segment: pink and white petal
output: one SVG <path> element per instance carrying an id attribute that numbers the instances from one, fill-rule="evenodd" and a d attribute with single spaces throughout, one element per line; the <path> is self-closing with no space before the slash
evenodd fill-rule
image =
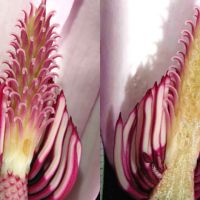
<path id="1" fill-rule="evenodd" d="M 165 0 L 156 0 L 154 5 L 150 2 L 145 0 L 137 1 L 128 0 L 125 2 L 122 0 L 102 0 L 101 7 L 102 24 L 101 25 L 101 47 L 102 51 L 101 56 L 101 116 L 101 127 L 104 144 L 110 162 L 113 163 L 113 155 L 114 127 L 120 112 L 122 112 L 122 116 L 125 120 L 135 105 L 144 95 L 148 88 L 151 88 L 156 80 L 159 80 L 171 63 L 170 59 L 177 52 L 177 42 L 180 36 L 180 32 L 185 28 L 184 21 L 193 17 L 193 8 L 196 0 L 187 1 L 173 0 L 175 1 Z"/>
<path id="2" fill-rule="evenodd" d="M 60 73 L 60 77 L 58 81 L 61 85 L 64 90 L 66 96 L 68 108 L 69 112 L 73 117 L 74 122 L 77 126 L 80 136 L 82 136 L 87 123 L 94 105 L 96 101 L 99 91 L 100 83 L 100 57 L 99 24 L 99 0 L 95 1 L 91 0 L 85 0 L 83 1 L 77 0 L 71 11 L 70 15 L 63 28 L 62 33 L 62 37 L 60 51 L 64 58 L 62 60 L 60 64 L 61 68 Z M 73 23 L 69 23 L 72 19 Z"/>
<path id="3" fill-rule="evenodd" d="M 100 139 L 99 134 L 100 127 L 99 123 L 100 119 L 99 114 L 100 110 L 99 106 L 99 97 L 95 105 L 82 138 L 82 155 L 80 165 L 80 169 L 78 178 L 73 190 L 72 191 L 68 198 L 68 200 L 95 200 L 100 190 L 100 178 L 99 159 Z"/>

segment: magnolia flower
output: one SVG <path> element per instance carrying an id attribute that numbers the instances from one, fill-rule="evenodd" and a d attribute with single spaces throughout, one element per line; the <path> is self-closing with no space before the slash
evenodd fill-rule
<path id="1" fill-rule="evenodd" d="M 200 194 L 198 184 L 199 180 L 198 175 L 199 173 L 198 162 L 199 151 L 198 120 L 195 113 L 199 113 L 198 100 L 191 102 L 198 94 L 198 74 L 195 70 L 195 62 L 199 62 L 199 51 L 198 47 L 199 11 L 197 10 L 193 19 L 192 15 L 195 2 L 169 1 L 156 1 L 156 8 L 146 1 L 127 1 L 125 5 L 123 1 L 113 1 L 107 3 L 103 2 L 103 16 L 107 16 L 110 21 L 106 21 L 103 27 L 102 52 L 103 70 L 107 76 L 102 76 L 103 82 L 102 114 L 104 117 L 101 122 L 102 126 L 102 134 L 107 155 L 114 167 L 120 184 L 124 190 L 128 192 L 134 199 L 182 199 L 198 199 Z M 172 66 L 166 74 L 167 67 L 171 65 L 171 57 L 176 54 L 176 50 L 180 50 L 174 58 L 175 70 Z M 193 73 L 193 82 L 187 79 L 190 73 Z M 188 19 L 192 19 L 192 21 L 187 21 L 187 28 L 183 22 Z M 188 97 L 187 104 L 180 104 Z M 179 38 L 181 46 L 176 45 Z M 121 110 L 123 116 L 118 117 Z M 107 32 L 109 24 L 113 24 L 112 25 Z M 187 108 L 189 108 L 187 112 L 182 111 Z M 191 91 L 191 96 L 186 94 Z M 110 35 L 114 36 L 112 41 Z M 108 16 L 111 12 L 113 16 Z M 184 33 L 180 36 L 181 31 Z M 157 84 L 153 83 L 158 80 Z"/>
<path id="2" fill-rule="evenodd" d="M 58 49 L 64 57 L 62 61 L 64 64 L 62 71 L 64 72 L 63 79 L 67 77 L 74 78 L 79 76 L 79 74 L 73 74 L 73 68 L 78 69 L 78 64 L 76 64 L 77 58 L 73 60 L 71 55 L 69 58 L 71 57 L 70 63 L 67 59 L 72 50 L 69 49 L 77 47 L 72 45 L 71 45 L 69 41 L 75 41 L 74 37 L 78 35 L 74 33 L 79 31 L 80 26 L 77 25 L 82 23 L 82 19 L 90 17 L 86 14 L 85 14 L 88 8 L 89 2 L 69 1 L 66 4 L 66 1 L 61 1 L 58 3 L 54 1 L 47 1 L 47 9 L 48 11 L 52 9 L 51 7 L 56 10 L 60 18 L 56 17 L 54 21 L 61 24 L 60 30 L 62 34 L 62 43 L 61 48 Z M 95 87 L 91 96 L 95 98 L 88 98 L 92 101 L 87 104 L 84 101 L 76 105 L 75 107 L 73 103 L 67 107 L 71 111 L 72 115 L 75 115 L 74 120 L 78 123 L 74 123 L 77 125 L 78 131 L 81 136 L 83 143 L 87 138 L 87 134 L 91 135 L 91 131 L 88 131 L 83 134 L 85 129 L 86 130 L 90 129 L 90 126 L 85 125 L 87 121 L 90 117 L 91 109 L 93 106 L 97 96 L 98 92 L 98 65 L 95 72 L 94 67 L 89 67 L 90 61 L 92 64 L 96 63 L 98 64 L 98 58 L 94 61 L 91 59 L 87 59 L 84 64 L 79 65 L 80 66 L 88 65 L 85 70 L 88 71 L 94 70 L 94 74 L 96 74 L 96 81 L 94 85 Z M 1 17 L 4 21 L 1 22 L 2 26 L 6 24 L 6 28 L 2 30 L 2 35 L 5 35 L 4 39 L 1 41 L 2 45 L 1 52 L 1 58 L 3 61 L 8 44 L 8 39 L 7 35 L 12 29 L 10 24 L 13 26 L 22 8 L 28 8 L 27 1 L 18 1 L 16 4 L 16 1 L 12 2 L 11 1 L 7 3 L 3 2 L 1 7 L 2 11 L 1 14 L 4 15 L 7 11 L 12 12 L 12 18 L 5 17 Z M 77 184 L 72 192 L 68 198 L 71 199 L 81 199 L 82 193 L 86 192 L 85 193 L 86 198 L 89 197 L 88 199 L 95 199 L 99 190 L 99 186 L 98 179 L 93 182 L 94 189 L 89 190 L 86 186 L 88 179 L 84 178 L 87 173 L 85 165 L 83 160 L 79 175 L 78 179 Z M 64 85 L 63 81 L 59 81 L 62 86 L 63 86 L 65 94 L 68 95 L 66 99 L 72 99 L 72 101 L 77 98 L 77 96 L 80 101 L 81 97 L 84 99 L 84 95 L 88 96 L 88 93 L 82 93 L 79 98 L 76 92 L 78 87 L 82 86 L 87 88 L 87 86 L 91 81 L 91 79 L 83 79 L 83 74 L 80 79 L 78 86 L 72 83 L 70 78 Z M 88 150 L 88 146 L 85 147 L 87 148 L 83 148 L 83 159 L 89 155 Z M 95 169 L 91 175 L 98 176 L 98 170 Z M 84 49 L 78 49 L 77 53 L 81 55 L 81 52 L 85 53 Z M 84 113 L 76 113 L 77 109 L 81 107 L 83 112 Z M 63 95 L 60 95 L 61 102 L 63 102 Z M 87 39 L 88 35 L 86 31 L 84 37 Z M 63 6 L 67 7 L 66 8 L 65 13 L 63 11 Z M 94 135 L 93 139 L 95 142 L 97 137 L 93 134 Z M 88 144 L 92 144 L 97 148 L 93 141 Z M 99 162 L 93 159 L 90 161 L 94 160 L 94 164 Z M 70 88 L 73 92 L 70 97 Z M 94 158 L 97 156 L 92 154 Z M 38 190 L 37 186 L 34 190 Z M 80 59 L 84 56 L 79 56 Z M 75 85 L 73 90 L 72 85 Z M 93 146 L 89 145 L 90 149 Z M 90 26 L 89 22 L 87 26 Z M 92 36 L 93 34 L 92 30 L 91 32 Z M 83 173 L 85 169 L 86 173 Z M 90 42 L 89 44 L 93 47 Z M 62 51 L 63 48 L 64 54 Z"/>

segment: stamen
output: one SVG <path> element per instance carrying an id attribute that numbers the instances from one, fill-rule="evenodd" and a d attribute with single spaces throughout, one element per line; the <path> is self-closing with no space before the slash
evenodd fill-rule
<path id="1" fill-rule="evenodd" d="M 8 139 L 10 136 L 10 126 L 11 128 L 10 124 L 12 121 L 11 122 L 7 113 L 5 116 L 5 122 L 6 120 L 5 127 L 6 133 L 5 135 Z M 12 120 L 15 118 L 10 119 Z"/>
<path id="2" fill-rule="evenodd" d="M 8 109 L 7 107 L 7 112 L 8 118 L 11 124 L 13 122 L 14 118 L 15 114 L 14 116 L 14 112 L 13 108 L 9 107 Z"/>
<path id="3" fill-rule="evenodd" d="M 39 83 L 37 78 L 34 78 L 32 82 L 32 83 L 34 87 L 35 90 L 38 86 L 39 84 Z"/>
<path id="4" fill-rule="evenodd" d="M 52 53 L 53 51 L 57 51 L 57 48 L 56 47 L 53 47 L 49 48 L 49 49 L 46 53 L 46 57 Z"/>
<path id="5" fill-rule="evenodd" d="M 54 42 L 54 39 L 50 39 L 45 43 L 45 47 L 48 49 L 51 48 Z"/>
<path id="6" fill-rule="evenodd" d="M 48 75 L 42 79 L 41 84 L 46 84 L 50 81 L 53 80 L 54 77 L 59 75 L 56 73 L 52 73 Z"/>
<path id="7" fill-rule="evenodd" d="M 28 36 L 26 31 L 24 30 L 26 29 L 21 29 L 21 38 L 23 46 L 23 47 L 27 47 L 28 45 Z"/>
<path id="8" fill-rule="evenodd" d="M 183 33 L 184 36 L 188 38 L 189 42 L 192 42 L 194 38 L 193 37 L 193 36 L 190 31 L 186 30 L 184 30 Z"/>
<path id="9" fill-rule="evenodd" d="M 24 102 L 20 102 L 17 108 L 18 110 L 19 116 L 20 114 L 23 118 L 26 113 L 27 109 L 27 108 L 26 104 Z"/>
<path id="10" fill-rule="evenodd" d="M 38 106 L 37 105 L 33 105 L 31 108 L 31 117 L 30 118 L 33 122 L 34 124 L 36 113 L 37 115 L 38 110 Z"/>
<path id="11" fill-rule="evenodd" d="M 10 94 L 13 90 L 11 87 L 7 86 L 3 89 L 3 94 L 7 96 L 11 95 Z"/>
<path id="12" fill-rule="evenodd" d="M 41 85 L 39 89 L 38 88 L 38 93 L 44 93 L 47 89 L 48 88 L 47 85 Z"/>
<path id="13" fill-rule="evenodd" d="M 37 64 L 41 63 L 44 58 L 44 56 L 46 49 L 47 48 L 43 47 L 42 48 L 41 47 L 37 56 L 36 61 Z"/>
<path id="14" fill-rule="evenodd" d="M 42 122 L 41 126 L 40 127 L 41 132 L 42 131 L 48 127 L 46 126 L 48 126 L 52 123 L 54 123 L 52 122 L 56 119 L 54 118 L 50 118 L 47 120 Z"/>
<path id="15" fill-rule="evenodd" d="M 32 107 L 37 104 L 38 104 L 39 99 L 41 99 L 42 98 L 40 93 L 36 93 L 33 97 L 31 103 L 31 107 Z"/>
<path id="16" fill-rule="evenodd" d="M 24 102 L 27 98 L 29 89 L 28 86 L 25 86 L 23 89 L 23 93 L 22 91 L 23 94 L 23 98 L 22 99 Z"/>
<path id="17" fill-rule="evenodd" d="M 45 107 L 43 112 L 46 112 L 47 116 L 49 114 L 55 114 L 55 110 L 52 106 L 48 106 L 46 107 Z"/>
<path id="18" fill-rule="evenodd" d="M 9 50 L 8 52 L 7 50 L 7 52 L 12 59 L 16 59 L 15 58 L 14 52 L 13 52 Z"/>
<path id="19" fill-rule="evenodd" d="M 51 18 L 54 16 L 55 12 L 56 11 L 52 11 L 48 14 L 45 25 L 46 29 L 49 27 Z M 48 37 L 47 39 L 49 39 Z"/>
<path id="20" fill-rule="evenodd" d="M 23 85 L 27 85 L 26 84 L 28 80 L 28 72 L 27 68 L 23 67 L 25 68 L 22 68 L 22 75 Z"/>
<path id="21" fill-rule="evenodd" d="M 44 77 L 48 74 L 49 70 L 44 68 L 41 68 L 38 74 L 38 78 L 40 78 Z"/>
<path id="22" fill-rule="evenodd" d="M 40 20 L 34 31 L 34 35 L 37 36 L 38 36 L 42 27 L 43 20 Z"/>
<path id="23" fill-rule="evenodd" d="M 32 18 L 34 12 L 34 8 L 33 3 L 30 2 L 30 6 L 31 8 L 30 9 L 29 18 Z"/>
<path id="24" fill-rule="evenodd" d="M 10 97 L 12 100 L 17 102 L 18 103 L 20 103 L 21 99 L 21 97 L 19 93 L 15 91 L 12 91 L 9 96 L 10 96 Z M 12 98 L 13 98 L 14 99 L 12 99 Z"/>
<path id="25" fill-rule="evenodd" d="M 42 18 L 46 8 L 45 4 L 44 6 L 43 4 L 40 8 L 40 10 L 35 20 L 34 25 L 36 26 L 39 22 L 41 18 Z"/>
<path id="26" fill-rule="evenodd" d="M 15 72 L 16 75 L 19 75 L 20 71 L 20 67 L 19 62 L 15 59 L 13 59 L 12 67 Z"/>
<path id="27" fill-rule="evenodd" d="M 33 53 L 34 44 L 34 40 L 32 36 L 30 39 L 29 53 L 29 57 L 32 57 Z"/>
<path id="28" fill-rule="evenodd" d="M 196 27 L 198 25 L 199 21 L 200 14 L 200 10 L 197 8 L 195 8 L 196 12 L 196 14 L 194 15 L 196 18 Z"/>
<path id="29" fill-rule="evenodd" d="M 172 59 L 172 61 L 177 61 L 181 68 L 183 68 L 184 65 L 182 59 L 178 56 L 173 56 Z"/>
<path id="30" fill-rule="evenodd" d="M 191 20 L 187 20 L 185 23 L 187 26 L 187 24 L 191 26 L 192 34 L 193 36 L 195 31 L 195 26 Z"/>
<path id="31" fill-rule="evenodd" d="M 55 96 L 50 96 L 44 99 L 44 103 L 46 103 L 48 105 L 52 105 L 56 103 L 56 101 Z"/>
<path id="32" fill-rule="evenodd" d="M 160 179 L 162 178 L 162 174 L 158 171 L 160 170 L 156 170 L 158 169 L 154 166 L 152 166 L 152 170 L 156 176 Z"/>
<path id="33" fill-rule="evenodd" d="M 11 70 L 12 68 L 12 67 L 10 63 L 8 62 L 10 61 L 5 61 L 2 63 L 8 65 Z"/>
<path id="34" fill-rule="evenodd" d="M 185 62 L 186 54 L 181 51 L 177 51 L 177 54 L 183 57 L 183 58 Z"/>
<path id="35" fill-rule="evenodd" d="M 22 121 L 20 117 L 14 117 L 14 122 L 16 125 L 19 131 L 19 134 L 22 138 L 23 134 L 23 128 Z"/>
<path id="36" fill-rule="evenodd" d="M 41 112 L 43 109 L 44 102 L 43 99 L 39 99 L 38 104 L 38 110 Z"/>
<path id="37" fill-rule="evenodd" d="M 188 46 L 187 42 L 183 39 L 179 39 L 179 43 L 183 44 L 183 45 L 185 48 L 186 55 L 188 51 Z"/>
<path id="38" fill-rule="evenodd" d="M 28 20 L 28 16 L 26 11 L 24 10 L 21 11 L 24 13 L 24 21 L 27 25 Z"/>
<path id="39" fill-rule="evenodd" d="M 19 63 L 21 66 L 21 68 L 25 67 L 25 63 L 26 59 L 25 51 L 22 49 L 18 49 L 17 52 L 17 56 Z"/>
<path id="40" fill-rule="evenodd" d="M 50 58 L 46 59 L 46 60 L 43 66 L 44 68 L 48 68 L 49 67 L 51 63 L 53 63 L 54 60 Z"/>
<path id="41" fill-rule="evenodd" d="M 11 69 L 5 69 L 5 71 L 3 72 L 7 73 L 8 76 L 14 78 L 15 80 L 16 77 L 14 71 Z"/>
<path id="42" fill-rule="evenodd" d="M 56 54 L 50 57 L 50 58 L 54 60 L 58 58 L 63 58 L 62 55 L 58 54 Z"/>
<path id="43" fill-rule="evenodd" d="M 52 71 L 54 69 L 59 69 L 61 68 L 57 65 L 53 65 L 49 67 L 49 71 Z"/>
<path id="44" fill-rule="evenodd" d="M 33 58 L 30 63 L 29 70 L 30 75 L 33 75 L 35 63 L 35 60 Z"/>
<path id="45" fill-rule="evenodd" d="M 24 23 L 20 18 L 18 21 L 21 27 L 21 28 L 25 28 L 26 27 Z"/>
<path id="46" fill-rule="evenodd" d="M 52 83 L 54 84 L 49 84 L 48 86 L 48 90 L 57 89 L 61 88 L 60 87 L 58 84 Z"/>
<path id="47" fill-rule="evenodd" d="M 57 27 L 59 27 L 59 24 L 52 24 L 49 28 L 49 30 L 47 32 L 47 36 L 45 37 L 50 38 L 51 37 L 53 30 Z"/>
<path id="48" fill-rule="evenodd" d="M 17 52 L 17 48 L 18 50 L 20 48 L 18 43 L 15 41 L 13 41 L 9 44 L 13 47 L 14 47 L 14 48 Z"/>
<path id="49" fill-rule="evenodd" d="M 179 87 L 179 86 L 181 82 L 181 80 L 178 74 L 177 73 L 177 72 L 171 70 L 171 71 L 168 72 L 168 74 L 169 74 L 171 78 L 174 78 L 172 79 L 175 85 L 175 86 Z"/>
<path id="50" fill-rule="evenodd" d="M 173 86 L 169 85 L 168 84 L 169 89 L 173 94 L 175 98 L 175 103 L 178 99 L 178 92 L 177 91 Z"/>
<path id="51" fill-rule="evenodd" d="M 6 85 L 11 87 L 12 88 L 16 91 L 18 91 L 19 85 L 16 79 L 11 78 L 7 78 L 6 81 Z"/>
<path id="52" fill-rule="evenodd" d="M 13 33 L 10 35 L 13 36 L 18 43 L 19 44 L 20 44 L 20 40 L 18 36 L 19 35 L 17 35 Z"/>
<path id="53" fill-rule="evenodd" d="M 41 29 L 41 30 L 38 35 L 37 39 L 37 43 L 41 43 L 44 37 L 44 35 L 46 31 L 44 27 L 42 28 Z"/>

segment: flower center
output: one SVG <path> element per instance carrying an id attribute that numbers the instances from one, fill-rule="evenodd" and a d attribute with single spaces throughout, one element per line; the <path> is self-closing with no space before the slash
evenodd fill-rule
<path id="1" fill-rule="evenodd" d="M 200 75 L 200 66 L 199 68 L 200 60 L 200 50 L 199 46 L 200 42 L 200 31 L 198 27 L 195 40 L 191 45 L 190 50 L 187 58 L 186 56 L 185 68 L 183 71 L 181 79 L 181 84 L 178 93 L 179 93 L 179 97 L 175 107 L 175 113 L 172 124 L 172 127 L 168 134 L 167 146 L 166 153 L 166 158 L 165 162 L 167 168 L 163 175 L 163 177 L 161 181 L 155 190 L 151 199 L 194 199 L 194 173 L 198 158 L 200 150 L 200 83 L 199 79 Z"/>

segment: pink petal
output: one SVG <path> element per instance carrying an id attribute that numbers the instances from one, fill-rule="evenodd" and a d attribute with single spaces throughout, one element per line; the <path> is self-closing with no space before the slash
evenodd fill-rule
<path id="1" fill-rule="evenodd" d="M 61 79 L 60 83 L 64 89 L 67 101 L 68 109 L 71 114 L 81 136 L 82 148 L 82 156 L 80 164 L 80 172 L 75 187 L 70 195 L 69 199 L 74 200 L 92 200 L 96 198 L 100 189 L 99 166 L 99 109 L 97 108 L 99 103 L 96 104 L 99 92 L 100 82 L 100 65 L 99 56 L 100 52 L 99 41 L 99 1 L 83 0 L 76 0 L 73 5 L 71 12 L 66 22 L 62 31 L 61 50 L 60 49 L 63 59 L 61 62 L 61 74 L 60 72 Z"/>
<path id="2" fill-rule="evenodd" d="M 98 94 L 100 85 L 99 78 L 100 78 L 99 73 L 100 68 L 99 65 L 99 24 L 99 1 L 84 0 L 86 1 L 76 1 L 73 7 L 70 15 L 67 22 L 65 24 L 62 33 L 62 38 L 60 51 L 64 58 L 61 62 L 61 72 L 60 74 L 61 78 L 57 81 L 61 80 L 60 84 L 61 84 L 64 89 L 67 101 L 69 111 L 73 117 L 74 122 L 77 126 L 78 132 L 82 135 L 90 115 Z M 68 22 L 72 20 L 74 22 L 71 24 Z"/>

